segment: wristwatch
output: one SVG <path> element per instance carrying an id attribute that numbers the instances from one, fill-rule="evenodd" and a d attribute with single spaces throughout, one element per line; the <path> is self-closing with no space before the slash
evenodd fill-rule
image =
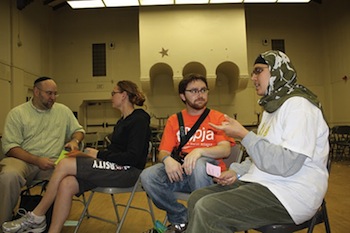
<path id="1" fill-rule="evenodd" d="M 73 138 L 72 140 L 75 141 L 79 146 L 80 141 L 77 139 Z"/>

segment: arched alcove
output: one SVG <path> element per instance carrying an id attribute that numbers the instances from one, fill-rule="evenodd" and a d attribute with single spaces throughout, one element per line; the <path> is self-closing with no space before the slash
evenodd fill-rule
<path id="1" fill-rule="evenodd" d="M 195 73 L 200 74 L 204 76 L 206 76 L 206 69 L 204 65 L 198 62 L 193 61 L 188 63 L 184 66 L 182 74 L 184 76 L 190 73 Z"/>
<path id="2" fill-rule="evenodd" d="M 151 79 L 160 75 L 166 75 L 172 77 L 173 75 L 173 71 L 170 65 L 169 65 L 165 63 L 156 63 L 151 67 L 150 72 L 151 81 L 153 80 Z"/>
<path id="3" fill-rule="evenodd" d="M 151 107 L 148 110 L 152 117 L 151 124 L 156 125 L 158 124 L 160 119 L 165 120 L 171 114 L 181 107 L 181 102 L 176 91 L 174 93 L 173 70 L 171 66 L 166 63 L 162 63 L 157 63 L 152 66 L 149 71 L 149 79 L 148 83 L 150 91 L 147 94 L 147 100 Z"/>
<path id="4" fill-rule="evenodd" d="M 216 86 L 215 90 L 211 94 L 211 104 L 213 105 L 219 110 L 226 113 L 233 117 L 236 117 L 238 113 L 244 112 L 247 108 L 241 105 L 242 101 L 246 96 L 243 90 L 246 89 L 249 80 L 245 75 L 240 75 L 240 70 L 237 64 L 231 61 L 223 61 L 217 66 L 215 71 L 216 75 Z"/>
<path id="5" fill-rule="evenodd" d="M 215 77 L 208 77 L 207 75 L 207 71 L 204 65 L 201 63 L 194 61 L 187 63 L 184 67 L 182 71 L 182 75 L 184 76 L 188 74 L 193 73 L 199 74 L 204 76 L 207 77 L 207 80 L 209 88 L 214 88 L 215 84 Z M 181 79 L 178 80 L 174 79 L 174 86 L 177 86 Z"/>
<path id="6" fill-rule="evenodd" d="M 233 94 L 234 93 L 238 91 L 239 83 L 239 67 L 234 63 L 230 61 L 225 61 L 218 65 L 216 71 L 217 81 L 216 79 L 216 83 L 217 87 L 224 86 L 228 87 L 228 91 Z"/>
<path id="7" fill-rule="evenodd" d="M 173 90 L 173 71 L 170 65 L 169 65 L 165 63 L 155 63 L 150 69 L 149 73 L 149 77 L 150 77 L 148 81 L 142 82 L 142 86 L 145 93 L 152 94 L 153 92 L 157 92 L 157 93 L 165 91 L 169 91 L 169 90 L 165 90 L 164 87 L 168 87 L 170 88 L 168 89 Z"/>

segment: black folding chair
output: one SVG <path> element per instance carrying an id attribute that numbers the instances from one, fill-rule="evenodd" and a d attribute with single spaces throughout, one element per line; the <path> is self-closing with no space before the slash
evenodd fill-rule
<path id="1" fill-rule="evenodd" d="M 313 217 L 309 220 L 303 223 L 298 225 L 296 224 L 273 224 L 260 227 L 254 230 L 265 233 L 290 233 L 304 229 L 308 229 L 307 233 L 312 233 L 314 228 L 317 224 L 323 223 L 325 224 L 325 228 L 327 233 L 331 233 L 331 231 L 327 212 L 326 203 L 324 199 L 319 209 Z M 331 163 L 331 156 L 329 155 L 327 163 L 327 168 L 330 173 Z"/>

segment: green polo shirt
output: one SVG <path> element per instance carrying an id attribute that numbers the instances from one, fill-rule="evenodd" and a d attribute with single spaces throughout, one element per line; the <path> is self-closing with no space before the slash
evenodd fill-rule
<path id="1" fill-rule="evenodd" d="M 71 139 L 72 134 L 78 131 L 85 133 L 83 128 L 76 119 L 72 111 L 66 106 L 59 103 L 55 103 L 50 110 L 40 110 L 34 107 L 31 100 L 14 108 L 9 112 L 6 118 L 2 141 L 3 152 L 6 154 L 11 148 L 20 147 L 32 154 L 39 156 L 53 158 L 57 158 L 64 147 L 65 143 Z"/>

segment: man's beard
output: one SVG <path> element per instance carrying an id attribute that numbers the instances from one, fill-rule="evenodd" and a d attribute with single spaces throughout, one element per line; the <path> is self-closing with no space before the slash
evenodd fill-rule
<path id="1" fill-rule="evenodd" d="M 201 110 L 205 108 L 207 104 L 207 101 L 204 100 L 206 99 L 200 98 L 196 99 L 195 101 L 191 102 L 186 99 L 186 103 L 192 108 L 196 110 Z M 199 101 L 200 99 L 201 103 L 195 103 Z"/>
<path id="2" fill-rule="evenodd" d="M 52 108 L 52 107 L 54 103 L 55 102 L 45 102 L 47 103 L 43 103 L 43 105 L 47 110 Z"/>

